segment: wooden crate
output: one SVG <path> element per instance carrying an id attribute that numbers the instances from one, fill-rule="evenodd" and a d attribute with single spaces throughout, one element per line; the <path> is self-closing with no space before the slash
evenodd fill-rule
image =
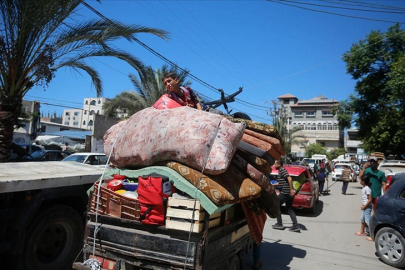
<path id="1" fill-rule="evenodd" d="M 98 214 L 105 215 L 114 216 L 120 218 L 128 219 L 133 220 L 140 220 L 140 205 L 138 199 L 129 198 L 119 194 L 105 187 L 101 186 L 100 191 L 100 196 L 98 206 Z M 96 213 L 97 211 L 97 206 L 98 182 L 96 182 L 91 196 L 90 209 L 91 212 Z"/>
<path id="2" fill-rule="evenodd" d="M 191 231 L 195 233 L 201 232 L 204 228 L 204 220 L 207 213 L 203 208 L 198 200 L 194 202 L 194 199 L 184 199 L 169 197 L 168 200 L 166 218 L 166 228 L 179 230 L 186 231 Z M 220 224 L 221 217 L 221 213 L 216 213 L 210 216 L 209 224 L 209 228 L 217 226 Z"/>

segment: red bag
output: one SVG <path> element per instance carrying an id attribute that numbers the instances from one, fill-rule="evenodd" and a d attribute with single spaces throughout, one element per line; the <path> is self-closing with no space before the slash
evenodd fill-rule
<path id="1" fill-rule="evenodd" d="M 152 107 L 162 110 L 163 109 L 170 109 L 180 107 L 182 106 L 174 100 L 169 97 L 165 94 L 160 97 Z"/>
<path id="2" fill-rule="evenodd" d="M 162 175 L 156 174 L 152 174 L 144 176 L 138 176 L 138 199 L 141 207 L 140 218 L 141 222 L 145 224 L 160 225 L 164 225 L 166 207 L 165 206 L 167 199 L 172 193 L 172 186 L 170 182 L 168 177 Z"/>

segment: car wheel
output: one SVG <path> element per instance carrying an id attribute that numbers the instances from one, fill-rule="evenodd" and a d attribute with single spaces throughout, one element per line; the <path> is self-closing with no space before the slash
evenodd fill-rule
<path id="1" fill-rule="evenodd" d="M 71 269 L 72 263 L 79 253 L 83 243 L 83 223 L 81 218 L 77 212 L 72 208 L 67 206 L 55 206 L 46 210 L 39 215 L 29 228 L 26 239 L 24 252 L 21 256 L 21 262 L 26 265 L 20 265 L 21 269 L 40 269 L 44 270 L 65 269 Z"/>
<path id="2" fill-rule="evenodd" d="M 230 258 L 229 263 L 228 270 L 240 270 L 241 268 L 241 262 L 240 257 L 236 254 Z"/>
<path id="3" fill-rule="evenodd" d="M 314 200 L 313 206 L 310 208 L 308 208 L 309 213 L 314 214 L 316 214 L 316 204 Z"/>
<path id="4" fill-rule="evenodd" d="M 385 263 L 389 265 L 394 267 L 401 268 L 405 267 L 405 240 L 403 236 L 393 228 L 386 227 L 379 230 L 376 235 L 375 240 L 375 244 L 376 250 L 381 260 Z"/>

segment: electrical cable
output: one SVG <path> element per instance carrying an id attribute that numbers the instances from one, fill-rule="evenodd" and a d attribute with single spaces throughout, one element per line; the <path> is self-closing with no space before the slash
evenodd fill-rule
<path id="1" fill-rule="evenodd" d="M 385 20 L 377 19 L 370 19 L 370 18 L 354 16 L 337 13 L 319 10 L 313 9 L 295 5 L 293 4 L 288 4 L 289 1 L 287 0 L 280 1 L 276 0 L 267 0 L 267 1 L 284 5 L 289 6 L 290 6 L 306 10 L 322 13 L 339 16 L 344 17 L 352 18 L 357 19 L 361 19 L 365 20 L 382 22 L 393 23 L 405 24 L 404 22 L 398 22 Z"/>

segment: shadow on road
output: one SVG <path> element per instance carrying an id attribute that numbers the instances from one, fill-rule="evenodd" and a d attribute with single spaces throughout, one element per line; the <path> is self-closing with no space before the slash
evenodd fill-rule
<path id="1" fill-rule="evenodd" d="M 279 243 L 280 240 L 273 243 L 262 242 L 261 247 L 261 260 L 263 264 L 262 269 L 283 270 L 290 269 L 289 265 L 291 261 L 295 258 L 304 258 L 306 255 L 306 251 L 292 246 L 292 245 Z"/>

